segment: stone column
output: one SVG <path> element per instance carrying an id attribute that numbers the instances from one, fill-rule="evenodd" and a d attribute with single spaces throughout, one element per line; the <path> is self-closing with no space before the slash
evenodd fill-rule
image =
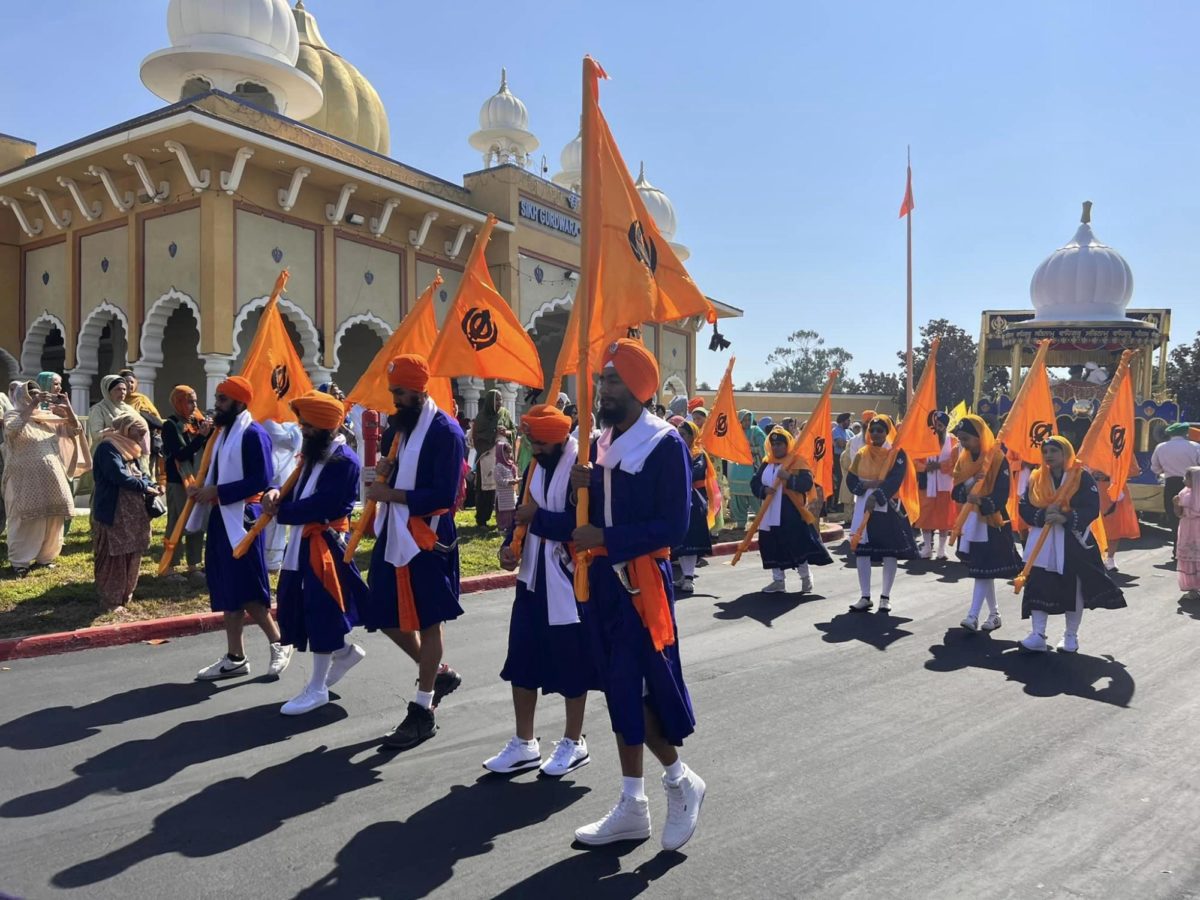
<path id="1" fill-rule="evenodd" d="M 73 408 L 78 416 L 86 416 L 91 406 L 90 395 L 90 388 L 96 373 L 75 369 L 69 373 L 70 383 L 70 400 Z"/>
<path id="2" fill-rule="evenodd" d="M 308 367 L 309 375 L 315 389 L 321 384 L 332 380 L 333 370 L 320 365 L 313 365 Z M 343 389 L 348 391 L 351 386 L 343 386 Z"/>
<path id="3" fill-rule="evenodd" d="M 463 415 L 468 419 L 473 419 L 478 415 L 480 399 L 482 395 L 484 383 L 482 379 L 472 377 L 458 379 L 463 400 Z"/>
<path id="4" fill-rule="evenodd" d="M 216 387 L 228 376 L 233 360 L 232 356 L 213 353 L 201 354 L 204 361 L 206 383 L 204 395 L 200 399 L 202 408 L 206 410 L 212 408 L 215 401 Z"/>
<path id="5" fill-rule="evenodd" d="M 155 383 L 159 366 L 144 361 L 135 362 L 131 367 L 139 384 L 139 391 L 153 401 L 155 394 Z"/>

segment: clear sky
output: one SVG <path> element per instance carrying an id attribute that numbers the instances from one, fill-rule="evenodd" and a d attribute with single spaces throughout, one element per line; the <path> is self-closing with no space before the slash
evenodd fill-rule
<path id="1" fill-rule="evenodd" d="M 855 354 L 851 369 L 894 367 L 894 352 L 904 345 L 904 225 L 896 217 L 904 186 L 905 145 L 912 144 L 916 209 L 914 221 L 916 321 L 943 316 L 976 333 L 983 308 L 1027 308 L 1029 278 L 1040 260 L 1072 237 L 1082 200 L 1092 199 L 1094 233 L 1125 256 L 1135 275 L 1134 305 L 1174 309 L 1173 341 L 1190 340 L 1200 328 L 1194 224 L 1200 201 L 1197 178 L 1200 4 L 1184 0 L 996 3 L 684 2 L 415 3 L 404 0 L 306 0 L 330 46 L 358 66 L 377 88 L 390 114 L 393 157 L 451 180 L 480 167 L 480 158 L 466 143 L 481 104 L 497 88 L 500 66 L 507 66 L 511 89 L 525 102 L 552 174 L 579 121 L 580 56 L 591 52 L 613 77 L 601 86 L 603 107 L 631 169 L 644 158 L 649 179 L 671 196 L 680 222 L 676 239 L 691 247 L 689 270 L 705 292 L 747 311 L 725 328 L 738 358 L 737 383 L 765 375 L 764 357 L 792 329 L 811 328 Z M 138 79 L 142 57 L 167 45 L 165 0 L 0 3 L 0 131 L 28 138 L 45 150 L 160 106 Z M 699 378 L 717 381 L 726 357 L 706 350 L 699 349 Z"/>

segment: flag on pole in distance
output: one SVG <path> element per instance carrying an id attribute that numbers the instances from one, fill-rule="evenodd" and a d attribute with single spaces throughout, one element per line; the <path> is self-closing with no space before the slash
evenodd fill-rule
<path id="1" fill-rule="evenodd" d="M 821 486 L 827 499 L 833 496 L 833 464 L 835 452 L 833 442 L 832 425 L 831 390 L 826 389 L 823 393 L 796 443 L 800 454 L 807 458 L 811 465 L 815 483 Z"/>
<path id="2" fill-rule="evenodd" d="M 997 441 L 1005 445 L 1009 453 L 1010 463 L 1014 458 L 1033 464 L 1041 464 L 1041 444 L 1048 437 L 1057 433 L 1057 423 L 1045 360 L 1050 346 L 1050 340 L 1040 342 L 1034 360 L 1019 389 L 1013 404 L 997 435 Z"/>
<path id="3" fill-rule="evenodd" d="M 732 374 L 735 359 L 731 358 L 715 396 L 714 401 L 699 437 L 699 442 L 705 451 L 711 455 L 735 463 L 752 466 L 753 458 L 748 439 L 738 420 L 733 391 Z"/>
<path id="4" fill-rule="evenodd" d="M 278 300 L 288 281 L 289 273 L 285 268 L 280 274 L 270 297 L 262 313 L 252 342 L 247 352 L 240 374 L 252 383 L 254 397 L 248 408 L 255 421 L 273 420 L 281 422 L 296 422 L 297 418 L 290 406 L 290 401 L 312 390 L 313 385 L 287 330 L 278 307 Z"/>
<path id="5" fill-rule="evenodd" d="M 453 302 L 429 357 L 430 375 L 452 377 L 467 376 L 513 382 L 540 389 L 545 382 L 537 349 L 506 300 L 498 293 L 488 270 L 485 251 L 497 219 L 491 214 L 476 238 Z"/>
<path id="6" fill-rule="evenodd" d="M 911 164 L 907 168 L 906 188 L 899 213 L 899 218 L 903 218 L 911 213 L 915 207 L 912 188 L 912 175 Z"/>
<path id="7" fill-rule="evenodd" d="M 940 339 L 935 338 L 910 405 L 898 427 L 893 449 L 901 449 L 907 454 L 908 472 L 898 494 L 910 518 L 914 520 L 919 511 L 919 496 L 914 461 L 940 455 L 941 443 L 936 433 L 934 417 L 938 411 L 936 389 L 936 369 Z"/>
<path id="8" fill-rule="evenodd" d="M 949 410 L 949 422 L 947 428 L 948 433 L 952 433 L 963 417 L 969 413 L 970 409 L 964 400 L 960 400 L 953 409 Z"/>
<path id="9" fill-rule="evenodd" d="M 1135 408 L 1129 365 L 1134 351 L 1127 350 L 1123 354 L 1099 410 L 1093 420 L 1077 454 L 1077 460 L 1094 473 L 1102 473 L 1110 478 L 1109 495 L 1114 501 L 1124 491 L 1131 469 L 1134 449 L 1133 445 Z"/>
<path id="10" fill-rule="evenodd" d="M 378 411 L 390 411 L 394 406 L 387 378 L 387 366 L 391 359 L 402 354 L 417 354 L 428 358 L 439 335 L 436 323 L 435 294 L 443 281 L 440 271 L 423 292 L 415 305 L 382 347 L 348 395 L 345 401 L 347 408 L 357 404 Z M 426 391 L 441 410 L 452 416 L 454 412 L 453 389 L 449 378 L 439 376 L 430 378 Z"/>

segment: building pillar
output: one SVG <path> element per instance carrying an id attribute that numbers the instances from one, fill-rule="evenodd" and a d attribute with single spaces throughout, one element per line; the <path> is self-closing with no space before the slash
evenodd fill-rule
<path id="1" fill-rule="evenodd" d="M 460 388 L 463 401 L 463 415 L 468 419 L 474 419 L 478 415 L 480 399 L 482 395 L 484 383 L 482 379 L 469 377 L 459 379 Z"/>
<path id="2" fill-rule="evenodd" d="M 138 382 L 141 393 L 152 399 L 155 394 L 155 385 L 159 365 L 149 363 L 144 360 L 134 363 L 131 367 Z"/>
<path id="3" fill-rule="evenodd" d="M 69 373 L 70 385 L 70 398 L 72 407 L 78 415 L 86 415 L 91 406 L 90 395 L 91 384 L 96 373 L 75 369 Z"/>
<path id="4" fill-rule="evenodd" d="M 309 366 L 309 375 L 315 389 L 323 383 L 332 381 L 333 370 L 322 365 Z M 343 386 L 344 389 L 349 389 L 353 385 Z"/>
<path id="5" fill-rule="evenodd" d="M 216 387 L 228 376 L 233 360 L 233 356 L 210 353 L 201 355 L 204 360 L 206 379 L 205 393 L 201 399 L 201 403 L 204 409 L 211 409 L 215 402 Z"/>
<path id="6" fill-rule="evenodd" d="M 208 371 L 208 354 L 231 354 L 233 346 L 233 328 L 237 303 L 249 298 L 236 298 L 235 264 L 236 248 L 234 235 L 235 225 L 235 210 L 232 198 L 221 191 L 204 191 L 200 196 L 200 296 L 198 300 L 200 319 L 201 351 L 206 357 L 206 371 Z"/>

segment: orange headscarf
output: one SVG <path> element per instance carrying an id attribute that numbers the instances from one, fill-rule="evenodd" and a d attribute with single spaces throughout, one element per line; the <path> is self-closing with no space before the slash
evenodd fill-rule
<path id="1" fill-rule="evenodd" d="M 177 385 L 171 390 L 170 401 L 174 410 L 183 422 L 185 432 L 191 434 L 198 433 L 198 426 L 203 420 L 203 416 L 197 408 L 187 412 L 185 404 L 188 399 L 197 400 L 196 390 L 187 385 Z"/>
<path id="2" fill-rule="evenodd" d="M 982 472 L 982 480 L 972 488 L 972 495 L 984 497 L 991 495 L 1003 461 L 1003 454 L 996 452 L 996 439 L 991 429 L 981 417 L 968 413 L 959 420 L 956 431 L 968 424 L 980 440 L 979 455 L 973 459 L 971 453 L 964 448 L 959 454 L 953 473 L 954 485 L 960 485 L 973 478 L 979 478 Z M 956 542 L 972 508 L 972 504 L 965 503 L 961 506 L 952 534 Z M 1002 526 L 1004 520 L 1001 512 L 997 511 L 985 518 L 989 525 L 997 528 Z M 987 473 L 983 473 L 984 465 L 988 465 Z"/>
<path id="3" fill-rule="evenodd" d="M 795 453 L 795 437 L 781 426 L 775 426 L 768 435 L 767 442 L 769 450 L 772 439 L 778 437 L 785 441 L 785 456 L 777 460 L 772 449 L 767 455 L 766 462 L 781 465 L 787 477 L 800 471 L 812 471 L 811 462 L 801 454 Z M 787 488 L 785 483 L 784 490 L 785 494 L 806 523 L 815 524 L 816 520 L 807 506 L 805 495 Z"/>
<path id="4" fill-rule="evenodd" d="M 1051 505 L 1058 505 L 1064 509 L 1069 508 L 1069 502 L 1076 492 L 1082 475 L 1082 467 L 1076 464 L 1075 450 L 1067 437 L 1060 435 L 1053 435 L 1043 440 L 1042 447 L 1051 444 L 1059 447 L 1064 454 L 1064 477 L 1059 487 L 1055 488 L 1049 467 L 1043 463 L 1031 475 L 1029 481 L 1028 494 L 1031 505 L 1044 509 Z"/>
<path id="5" fill-rule="evenodd" d="M 889 415 L 876 413 L 868 423 L 867 430 L 880 421 L 888 427 L 885 443 L 892 445 L 892 449 L 872 444 L 868 432 L 866 444 L 859 451 L 852 463 L 850 471 L 865 480 L 885 480 L 893 467 L 899 451 L 894 445 L 897 439 L 897 432 L 895 424 Z M 900 486 L 895 495 L 900 501 L 906 513 L 910 518 L 916 515 L 920 502 L 915 467 L 912 459 L 906 454 L 906 471 Z"/>

